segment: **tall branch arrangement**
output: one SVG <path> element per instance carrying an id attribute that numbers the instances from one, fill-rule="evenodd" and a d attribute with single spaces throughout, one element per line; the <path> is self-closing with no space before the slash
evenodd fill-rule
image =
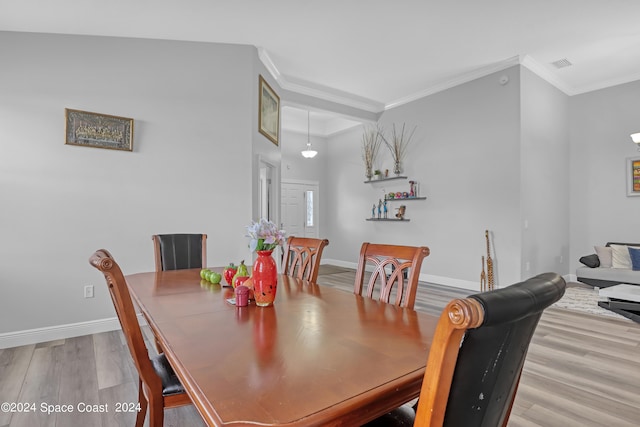
<path id="1" fill-rule="evenodd" d="M 374 167 L 374 163 L 379 151 L 382 142 L 384 138 L 382 134 L 382 130 L 378 125 L 365 127 L 362 137 L 362 156 L 364 161 L 367 175 L 370 179 L 371 173 Z"/>
<path id="2" fill-rule="evenodd" d="M 391 152 L 392 157 L 395 163 L 401 162 L 404 158 L 406 154 L 406 150 L 416 130 L 417 126 L 412 130 L 410 134 L 406 135 L 405 132 L 405 125 L 403 122 L 402 130 L 399 132 L 396 131 L 396 127 L 394 123 L 390 142 L 383 136 L 385 135 L 380 134 L 382 139 Z"/>

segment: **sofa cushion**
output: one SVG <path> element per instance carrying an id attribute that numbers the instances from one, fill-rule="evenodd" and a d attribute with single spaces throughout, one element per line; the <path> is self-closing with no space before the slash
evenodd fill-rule
<path id="1" fill-rule="evenodd" d="M 610 246 L 612 249 L 612 267 L 615 268 L 631 269 L 631 261 L 629 252 L 628 248 L 632 246 L 612 244 Z"/>
<path id="2" fill-rule="evenodd" d="M 632 247 L 628 247 L 628 249 L 630 256 L 633 271 L 640 271 L 640 248 Z"/>
<path id="3" fill-rule="evenodd" d="M 638 271 L 634 271 L 630 269 L 617 269 L 598 267 L 599 268 L 577 267 L 576 274 L 579 281 L 582 278 L 608 281 L 616 283 L 614 284 L 627 283 L 640 285 L 640 274 Z"/>
<path id="4" fill-rule="evenodd" d="M 590 255 L 584 256 L 579 259 L 579 263 L 580 262 L 586 266 L 591 268 L 595 268 L 600 266 L 600 262 L 597 254 L 594 254 Z"/>
<path id="5" fill-rule="evenodd" d="M 599 259 L 601 269 L 602 268 L 611 268 L 612 264 L 612 248 L 603 246 L 593 246 L 596 252 Z"/>

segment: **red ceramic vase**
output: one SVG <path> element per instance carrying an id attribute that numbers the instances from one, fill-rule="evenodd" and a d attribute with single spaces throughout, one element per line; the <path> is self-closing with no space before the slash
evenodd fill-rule
<path id="1" fill-rule="evenodd" d="M 254 297 L 257 306 L 269 306 L 273 304 L 276 294 L 278 276 L 276 263 L 272 256 L 272 250 L 267 250 L 263 251 L 257 251 L 258 256 L 254 263 L 253 267 L 252 278 L 254 290 Z"/>

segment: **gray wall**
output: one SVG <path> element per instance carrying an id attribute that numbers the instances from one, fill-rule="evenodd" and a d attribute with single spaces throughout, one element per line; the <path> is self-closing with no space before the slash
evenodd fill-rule
<path id="1" fill-rule="evenodd" d="M 372 206 L 387 191 L 409 191 L 408 179 L 366 185 L 360 147 L 361 129 L 346 133 L 329 141 L 329 191 L 335 195 L 336 206 L 329 218 L 330 244 L 326 251 L 326 257 L 356 263 L 362 241 L 429 246 L 431 254 L 424 262 L 422 272 L 431 280 L 456 286 L 476 288 L 479 281 L 482 255 L 486 253 L 484 234 L 485 229 L 491 229 L 495 245 L 496 275 L 499 283 L 507 284 L 521 278 L 520 190 L 520 101 L 519 66 L 505 70 L 387 111 L 382 116 L 380 122 L 389 136 L 394 122 L 398 127 L 405 123 L 408 129 L 417 128 L 404 165 L 404 174 L 420 183 L 420 195 L 429 197 L 426 201 L 406 201 L 408 223 L 367 222 Z M 383 147 L 378 168 L 393 171 L 393 164 L 387 149 Z M 508 75 L 511 81 L 505 86 L 498 84 L 501 75 Z M 390 204 L 392 214 L 400 202 Z"/>
<path id="2" fill-rule="evenodd" d="M 523 278 L 550 271 L 566 275 L 569 271 L 569 97 L 524 67 L 521 70 L 521 158 L 522 258 L 521 273 Z"/>
<path id="3" fill-rule="evenodd" d="M 103 277 L 86 262 L 94 249 L 109 248 L 126 273 L 153 270 L 152 233 L 205 232 L 209 235 L 208 264 L 219 265 L 244 258 L 248 253 L 244 227 L 252 220 L 251 174 L 252 140 L 274 146 L 264 138 L 258 141 L 256 111 L 258 71 L 255 48 L 246 46 L 0 32 L 0 197 L 2 204 L 0 215 L 0 333 L 108 318 L 115 315 Z M 135 118 L 134 153 L 64 145 L 64 107 Z M 83 299 L 83 286 L 95 284 L 95 299 Z"/>
<path id="4" fill-rule="evenodd" d="M 629 242 L 640 243 L 640 197 L 626 197 L 626 159 L 632 157 L 640 157 L 640 153 L 630 139 L 630 134 L 640 131 L 640 81 L 634 82 L 571 97 L 570 102 L 570 129 L 571 133 L 570 154 L 571 247 L 570 252 L 572 273 L 579 264 L 578 259 L 584 255 L 594 253 L 593 245 L 602 245 L 609 241 Z"/>

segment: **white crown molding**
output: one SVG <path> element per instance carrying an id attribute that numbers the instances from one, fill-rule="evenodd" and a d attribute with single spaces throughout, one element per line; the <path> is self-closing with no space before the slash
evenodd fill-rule
<path id="1" fill-rule="evenodd" d="M 267 69 L 276 81 L 280 83 L 281 75 L 279 71 L 264 48 L 258 47 L 257 49 L 259 58 L 263 64 Z"/>
<path id="2" fill-rule="evenodd" d="M 385 108 L 383 104 L 369 99 L 331 88 L 320 85 L 304 80 L 282 75 L 273 62 L 264 48 L 258 48 L 258 56 L 273 77 L 283 89 L 332 102 L 373 113 L 380 113 Z"/>
<path id="3" fill-rule="evenodd" d="M 551 72 L 548 68 L 536 61 L 528 55 L 524 55 L 520 60 L 520 64 L 525 67 L 538 76 L 564 93 L 569 96 L 576 94 L 575 89 L 568 85 Z"/>
<path id="4" fill-rule="evenodd" d="M 516 65 L 520 65 L 526 68 L 567 95 L 571 96 L 585 93 L 635 81 L 640 79 L 640 73 L 621 78 L 601 82 L 597 84 L 578 87 L 573 87 L 558 77 L 547 67 L 541 64 L 528 55 L 518 55 L 485 67 L 479 68 L 407 96 L 385 104 L 303 80 L 285 76 L 281 74 L 267 53 L 263 48 L 258 48 L 259 57 L 265 66 L 283 89 L 374 113 L 379 113 L 480 78 Z"/>
<path id="5" fill-rule="evenodd" d="M 477 79 L 498 71 L 500 71 L 519 64 L 520 60 L 519 56 L 515 56 L 485 67 L 479 68 L 468 73 L 463 74 L 452 79 L 445 81 L 426 89 L 391 102 L 385 105 L 385 110 L 391 109 L 425 97 L 457 86 Z"/>
<path id="6" fill-rule="evenodd" d="M 640 73 L 639 73 L 621 78 L 609 80 L 595 84 L 591 85 L 586 85 L 575 89 L 573 95 L 577 95 L 611 87 L 632 82 L 640 80 Z"/>

